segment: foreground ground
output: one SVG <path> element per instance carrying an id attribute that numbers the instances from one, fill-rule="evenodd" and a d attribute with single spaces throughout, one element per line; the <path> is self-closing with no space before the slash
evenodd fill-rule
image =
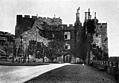
<path id="1" fill-rule="evenodd" d="M 31 66 L 0 66 L 0 83 L 22 83 L 28 80 L 38 76 L 44 73 L 60 67 L 67 65 L 68 64 L 50 64 L 48 65 Z"/>
<path id="2" fill-rule="evenodd" d="M 84 66 L 80 64 L 75 65 L 77 64 L 72 65 L 74 64 L 69 64 L 71 65 L 64 66 L 60 68 L 53 70 L 38 76 L 39 77 L 37 77 L 25 82 L 26 83 L 115 83 L 114 80 L 114 78 L 109 75 L 108 74 L 101 71 L 99 71 L 95 69 L 85 65 Z"/>

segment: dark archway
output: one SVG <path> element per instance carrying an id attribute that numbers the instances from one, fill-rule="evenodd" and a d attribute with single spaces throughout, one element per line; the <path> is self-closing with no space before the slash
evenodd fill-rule
<path id="1" fill-rule="evenodd" d="M 72 54 L 71 53 L 67 53 L 63 55 L 63 62 L 66 63 L 71 63 Z"/>

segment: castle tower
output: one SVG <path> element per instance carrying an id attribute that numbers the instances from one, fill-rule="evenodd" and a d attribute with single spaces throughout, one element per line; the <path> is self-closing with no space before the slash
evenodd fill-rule
<path id="1" fill-rule="evenodd" d="M 80 7 L 78 7 L 76 14 L 76 20 L 75 25 L 81 25 L 80 18 L 80 12 L 79 14 Z"/>
<path id="2" fill-rule="evenodd" d="M 88 12 L 85 12 L 85 22 L 90 19 L 91 19 L 90 9 L 89 7 Z"/>
<path id="3" fill-rule="evenodd" d="M 96 12 L 95 11 L 94 16 L 95 24 L 99 23 L 98 22 L 98 20 L 96 16 Z"/>
<path id="4" fill-rule="evenodd" d="M 88 19 L 91 19 L 90 8 L 88 10 Z"/>
<path id="5" fill-rule="evenodd" d="M 95 14 L 94 17 L 95 20 L 96 18 L 96 12 L 93 14 Z"/>
<path id="6" fill-rule="evenodd" d="M 79 14 L 80 6 L 77 10 L 76 17 L 76 21 L 80 21 L 80 12 Z"/>

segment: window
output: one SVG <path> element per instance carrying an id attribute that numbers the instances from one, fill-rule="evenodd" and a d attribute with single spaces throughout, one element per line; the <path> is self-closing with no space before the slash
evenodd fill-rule
<path id="1" fill-rule="evenodd" d="M 64 35 L 64 39 L 66 40 L 70 40 L 70 32 L 65 32 Z"/>
<path id="2" fill-rule="evenodd" d="M 66 50 L 67 50 L 71 49 L 70 44 L 68 44 L 66 43 L 64 47 Z"/>
<path id="3" fill-rule="evenodd" d="M 67 35 L 64 35 L 65 39 L 67 39 Z"/>

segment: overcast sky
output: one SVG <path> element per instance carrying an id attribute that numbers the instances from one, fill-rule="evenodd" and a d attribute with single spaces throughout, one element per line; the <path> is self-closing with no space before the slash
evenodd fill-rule
<path id="1" fill-rule="evenodd" d="M 38 16 L 45 17 L 53 17 L 55 13 L 56 17 L 60 17 L 63 21 L 64 24 L 74 24 L 75 20 L 75 16 L 76 10 L 79 6 L 80 7 L 80 11 L 81 21 L 82 23 L 84 19 L 84 12 L 88 10 L 89 7 L 91 10 L 92 17 L 94 17 L 94 12 L 97 12 L 97 17 L 99 20 L 99 22 L 107 22 L 108 24 L 108 28 L 109 46 L 109 56 L 119 56 L 119 22 L 119 0 L 0 0 L 0 31 L 6 31 L 14 34 L 15 33 L 16 17 L 17 14 L 20 14 L 27 15 L 25 14 L 34 15 L 38 14 Z"/>

